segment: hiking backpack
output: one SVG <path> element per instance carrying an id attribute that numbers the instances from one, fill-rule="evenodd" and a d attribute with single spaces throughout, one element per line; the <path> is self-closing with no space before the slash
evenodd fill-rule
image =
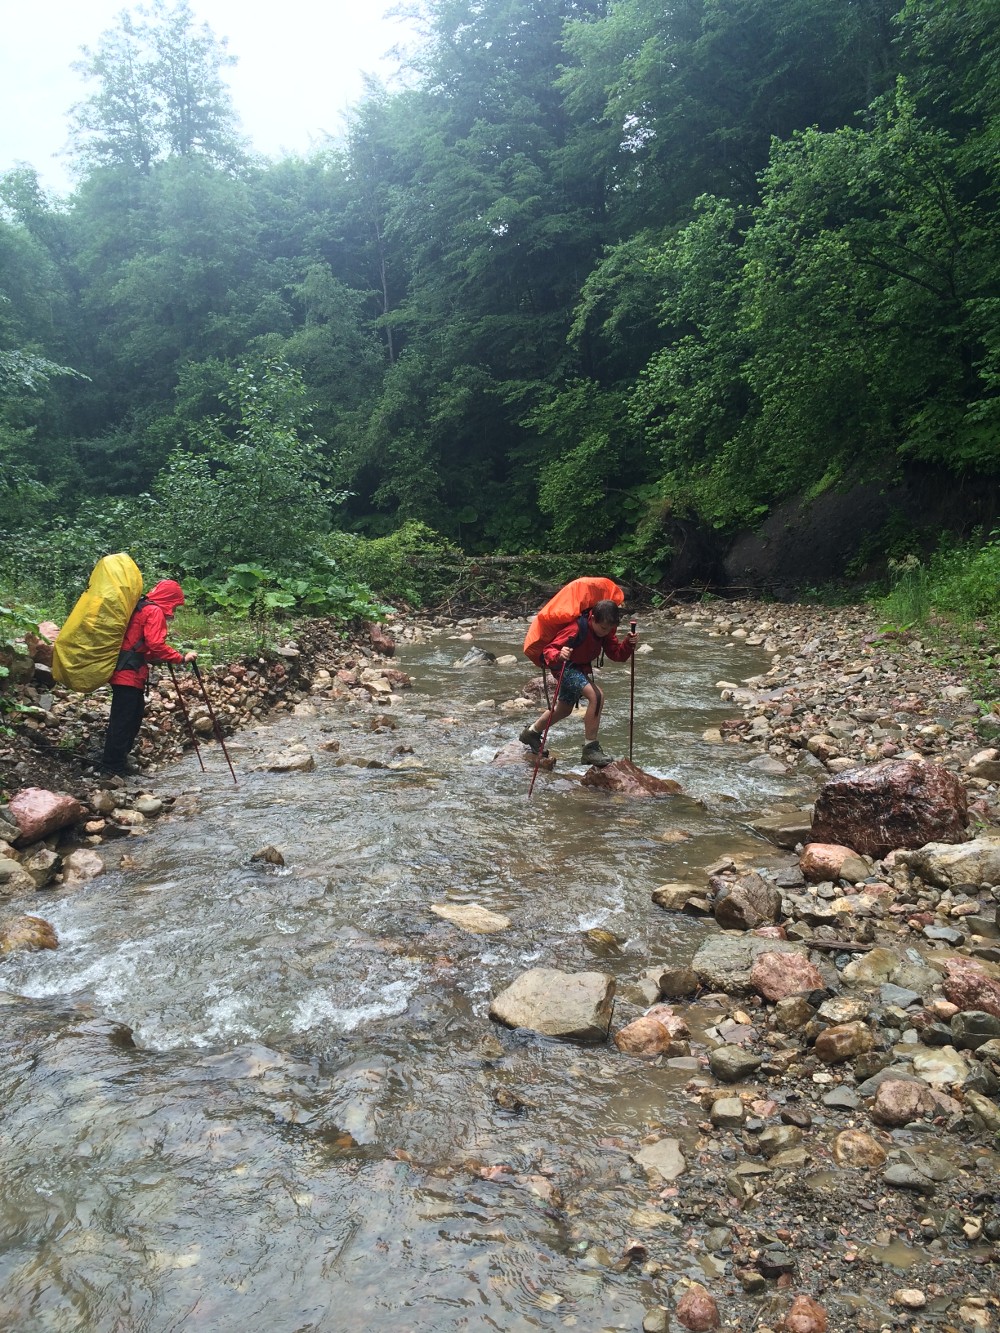
<path id="1" fill-rule="evenodd" d="M 609 578 L 587 576 L 576 579 L 565 585 L 544 605 L 534 618 L 525 637 L 523 650 L 526 656 L 538 666 L 542 666 L 542 652 L 558 631 L 572 621 L 579 618 L 603 600 L 610 600 L 619 605 L 624 604 L 625 596 L 623 590 Z"/>
<path id="2" fill-rule="evenodd" d="M 58 683 L 81 693 L 89 692 L 108 682 L 116 669 L 122 642 L 131 617 L 142 595 L 142 575 L 132 558 L 123 552 L 103 557 L 94 568 L 86 589 L 73 608 L 60 631 L 53 649 L 53 677 Z"/>

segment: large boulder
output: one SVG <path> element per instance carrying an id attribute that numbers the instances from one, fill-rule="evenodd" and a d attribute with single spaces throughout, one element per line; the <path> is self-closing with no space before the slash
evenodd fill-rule
<path id="1" fill-rule="evenodd" d="M 643 797 L 676 794 L 682 790 L 679 784 L 673 780 L 658 778 L 644 771 L 627 759 L 619 759 L 603 767 L 590 767 L 581 781 L 583 785 L 635 797 Z"/>
<path id="2" fill-rule="evenodd" d="M 715 903 L 715 919 L 723 929 L 750 930 L 773 923 L 778 919 L 781 909 L 781 895 L 776 886 L 754 871 L 744 875 L 729 885 L 724 885 Z"/>
<path id="3" fill-rule="evenodd" d="M 930 842 L 958 843 L 964 839 L 968 816 L 965 790 L 959 777 L 938 765 L 914 760 L 890 760 L 864 768 L 854 768 L 830 778 L 817 798 L 809 842 L 844 844 L 864 855 L 879 858 L 898 848 L 919 848 Z"/>
<path id="4" fill-rule="evenodd" d="M 74 798 L 64 793 L 56 793 L 35 786 L 19 790 L 11 797 L 8 809 L 17 826 L 19 835 L 16 840 L 20 846 L 38 841 L 63 828 L 71 826 L 83 820 L 87 813 L 84 806 Z"/>
<path id="5" fill-rule="evenodd" d="M 903 851 L 896 859 L 896 863 L 906 865 L 926 882 L 945 888 L 953 888 L 958 885 L 1000 884 L 1000 839 L 984 837 L 965 843 L 957 844 L 933 842 L 914 850 Z"/>
<path id="6" fill-rule="evenodd" d="M 555 767 L 556 761 L 555 757 L 549 754 L 537 756 L 530 749 L 516 739 L 509 742 L 495 753 L 491 762 L 495 766 L 502 767 L 514 765 L 525 766 L 533 769 L 537 765 L 541 770 L 550 771 Z"/>
<path id="7" fill-rule="evenodd" d="M 535 968 L 521 975 L 492 1001 L 489 1011 L 491 1017 L 512 1028 L 524 1028 L 564 1040 L 599 1043 L 607 1038 L 611 1020 L 616 980 L 609 974 L 593 972 L 569 973 L 549 968 Z"/>

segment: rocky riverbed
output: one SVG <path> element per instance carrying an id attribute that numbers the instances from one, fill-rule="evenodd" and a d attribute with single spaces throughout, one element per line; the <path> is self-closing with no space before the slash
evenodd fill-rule
<path id="1" fill-rule="evenodd" d="M 651 1124 L 644 1144 L 617 1143 L 623 1188 L 645 1191 L 628 1244 L 605 1261 L 649 1292 L 644 1329 L 922 1330 L 996 1328 L 1000 1219 L 997 1137 L 1000 1126 L 1000 828 L 996 827 L 1000 721 L 976 705 L 970 688 L 916 641 L 885 638 L 865 611 L 743 604 L 671 609 L 688 628 L 770 652 L 770 669 L 754 678 L 718 681 L 734 715 L 706 738 L 711 744 L 742 747 L 750 772 L 802 774 L 815 784 L 816 800 L 770 810 L 752 823 L 777 849 L 762 865 L 735 848 L 700 876 L 650 886 L 650 916 L 686 915 L 704 921 L 703 943 L 675 965 L 638 967 L 624 983 L 600 969 L 529 968 L 492 998 L 495 1030 L 528 1029 L 686 1076 L 688 1114 L 678 1123 Z M 138 780 L 101 787 L 72 759 L 71 748 L 102 732 L 102 706 L 27 684 L 25 729 L 5 748 L 3 780 L 11 794 L 0 846 L 0 949 L 51 948 L 59 943 L 34 911 L 40 890 L 86 877 L 97 861 L 126 856 L 130 829 L 158 815 L 155 768 L 184 743 L 170 680 L 157 692 L 140 753 L 148 773 Z M 226 732 L 273 710 L 307 709 L 315 696 L 377 717 L 406 706 L 407 677 L 393 666 L 384 637 L 343 642 L 317 625 L 303 627 L 275 659 L 216 668 L 208 684 Z M 31 786 L 64 792 L 60 825 L 31 827 L 15 793 Z M 676 1278 L 678 1251 L 698 1261 L 704 1279 Z M 530 1099 L 503 1088 L 510 1115 L 533 1115 Z M 527 692 L 502 703 L 512 717 L 535 706 Z M 595 929 L 589 942 L 595 956 L 621 943 Z M 192 693 L 192 721 L 207 745 L 214 741 Z M 549 1208 L 560 1214 L 558 1191 L 539 1177 Z M 502 1065 L 505 1046 L 494 1037 L 493 1061 Z M 472 620 L 448 631 L 476 635 Z M 589 1244 L 588 1259 L 601 1264 L 600 1246 Z"/>

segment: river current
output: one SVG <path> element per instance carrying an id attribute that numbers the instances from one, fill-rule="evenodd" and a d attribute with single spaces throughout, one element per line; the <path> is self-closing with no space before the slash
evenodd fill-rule
<path id="1" fill-rule="evenodd" d="M 792 778 L 765 777 L 747 768 L 743 747 L 707 743 L 701 734 L 731 714 L 714 685 L 767 669 L 761 652 L 652 616 L 642 635 L 655 651 L 636 660 L 634 761 L 683 785 L 684 796 L 634 801 L 579 787 L 580 717 L 564 721 L 549 741 L 560 762 L 527 799 L 530 769 L 489 762 L 525 721 L 486 705 L 514 696 L 526 667 L 455 667 L 470 645 L 447 631 L 401 647 L 397 664 L 415 679 L 399 706 L 378 712 L 323 701 L 232 741 L 238 787 L 214 749 L 202 774 L 192 756 L 151 780 L 156 792 L 177 797 L 169 815 L 103 850 L 110 872 L 74 892 L 50 891 L 16 907 L 43 915 L 57 928 L 60 949 L 0 963 L 0 1329 L 29 1333 L 267 1330 L 271 1333 L 638 1328 L 671 1277 L 705 1275 L 664 1214 L 650 1213 L 651 1188 L 629 1154 L 657 1130 L 693 1142 L 698 1111 L 683 1090 L 690 1073 L 499 1028 L 488 1019 L 489 998 L 530 966 L 611 971 L 622 988 L 653 963 L 686 963 L 709 926 L 655 909 L 649 892 L 671 878 L 704 883 L 704 869 L 724 852 L 768 863 L 774 851 L 748 830 L 745 819 L 785 795 L 809 798 Z M 603 746 L 620 754 L 628 747 L 629 666 L 607 665 Z M 488 937 L 468 934 L 431 913 L 431 903 L 475 903 L 511 918 L 511 929 Z M 314 771 L 280 774 L 265 770 L 265 755 L 298 741 L 316 756 Z M 659 1279 L 614 1270 L 614 1260 L 638 1237 L 665 1269 Z M 523 625 L 480 625 L 474 643 L 496 655 L 518 651 Z M 282 850 L 284 868 L 250 861 L 265 843 Z M 714 1019 L 691 1006 L 692 1027 Z"/>

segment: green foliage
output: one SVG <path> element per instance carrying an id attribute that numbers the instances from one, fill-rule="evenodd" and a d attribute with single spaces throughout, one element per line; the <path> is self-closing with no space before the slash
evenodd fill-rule
<path id="1" fill-rule="evenodd" d="M 278 618 L 285 614 L 328 616 L 343 620 L 377 620 L 390 613 L 393 609 L 377 601 L 369 589 L 339 574 L 333 561 L 316 555 L 311 565 L 303 564 L 299 571 L 289 574 L 279 574 L 255 564 L 235 564 L 224 582 L 185 578 L 185 595 L 194 605 L 220 609 L 233 619 L 264 620 Z"/>
<path id="2" fill-rule="evenodd" d="M 324 549 L 343 575 L 373 589 L 378 596 L 419 606 L 434 605 L 443 600 L 454 587 L 456 567 L 464 558 L 459 548 L 422 523 L 411 520 L 390 536 L 368 539 L 346 532 L 333 532 L 324 539 Z"/>
<path id="3" fill-rule="evenodd" d="M 8 599 L 5 594 L 0 594 L 0 663 L 0 734 L 10 731 L 3 719 L 9 714 L 23 710 L 13 697 L 7 693 L 5 686 L 10 674 L 11 653 L 24 650 L 24 636 L 28 633 L 37 633 L 40 614 L 36 609 L 13 599 Z"/>
<path id="4" fill-rule="evenodd" d="M 299 374 L 280 362 L 267 362 L 257 369 L 240 367 L 225 395 L 235 418 L 235 438 L 227 434 L 227 422 L 221 418 L 210 419 L 197 430 L 191 446 L 176 448 L 153 487 L 153 496 L 160 509 L 159 529 L 163 537 L 165 558 L 178 569 L 203 577 L 228 566 L 255 561 L 277 568 L 297 562 L 326 525 L 329 503 L 337 498 L 324 491 L 325 466 L 318 440 L 311 436 L 305 390 Z"/>

